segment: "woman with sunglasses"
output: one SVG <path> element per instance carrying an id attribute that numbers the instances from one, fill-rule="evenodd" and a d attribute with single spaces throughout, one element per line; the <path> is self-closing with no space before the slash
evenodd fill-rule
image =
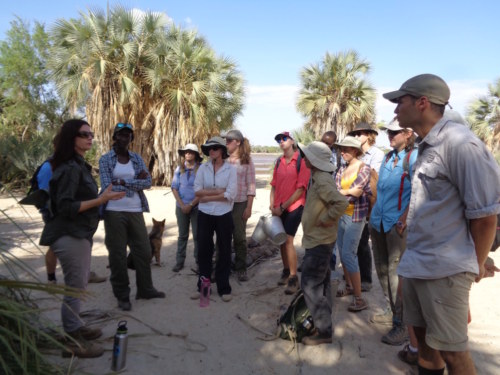
<path id="1" fill-rule="evenodd" d="M 177 246 L 176 263 L 172 270 L 174 272 L 178 272 L 183 269 L 186 256 L 186 249 L 189 236 L 189 227 L 191 223 L 194 246 L 194 257 L 197 265 L 198 260 L 197 222 L 198 210 L 198 199 L 195 195 L 194 186 L 195 177 L 198 170 L 203 159 L 200 155 L 197 145 L 189 143 L 184 148 L 177 150 L 180 157 L 179 165 L 174 172 L 174 177 L 172 181 L 171 188 L 176 201 L 176 214 L 178 229 L 178 239 Z"/>
<path id="2" fill-rule="evenodd" d="M 359 160 L 363 154 L 361 142 L 356 138 L 352 136 L 346 136 L 343 141 L 336 144 L 339 148 L 346 165 L 341 167 L 336 176 L 336 185 L 340 193 L 347 197 L 349 204 L 346 210 L 340 219 L 337 238 L 337 247 L 339 250 L 346 283 L 346 287 L 338 290 L 337 297 L 342 297 L 348 295 L 353 295 L 352 303 L 348 306 L 348 311 L 355 312 L 369 308 L 366 302 L 361 296 L 361 279 L 357 256 L 357 249 L 365 223 L 365 219 L 368 213 L 368 202 L 370 191 L 369 187 L 370 173 L 370 167 Z"/>
<path id="3" fill-rule="evenodd" d="M 104 211 L 105 243 L 108 250 L 108 256 L 111 273 L 110 280 L 114 294 L 118 301 L 118 307 L 124 311 L 131 310 L 129 281 L 127 263 L 127 245 L 130 249 L 130 255 L 136 271 L 136 299 L 164 298 L 165 294 L 157 290 L 153 287 L 150 262 L 151 264 L 152 252 L 144 219 L 143 212 L 149 212 L 149 205 L 143 190 L 151 188 L 151 177 L 140 155 L 129 150 L 130 143 L 133 139 L 133 129 L 131 124 L 123 123 L 118 123 L 113 132 L 113 145 L 111 151 L 102 156 L 99 161 L 101 188 L 105 189 L 112 185 L 115 191 L 125 192 L 125 196 L 122 200 L 108 203 Z"/>
<path id="4" fill-rule="evenodd" d="M 246 228 L 247 220 L 251 217 L 253 202 L 256 192 L 255 171 L 255 167 L 250 154 L 251 150 L 248 139 L 244 137 L 239 130 L 233 129 L 226 134 L 226 145 L 229 155 L 228 161 L 237 169 L 237 193 L 232 212 L 234 227 L 233 236 L 235 252 L 235 269 L 239 281 L 242 282 L 248 281 L 246 261 L 247 255 Z"/>
<path id="5" fill-rule="evenodd" d="M 282 220 L 285 231 L 287 235 L 285 243 L 280 246 L 283 268 L 278 285 L 286 285 L 285 294 L 293 294 L 299 290 L 299 282 L 297 274 L 297 254 L 293 243 L 295 235 L 300 224 L 303 210 L 305 204 L 306 192 L 310 177 L 310 170 L 305 166 L 305 161 L 301 158 L 294 141 L 289 132 L 283 132 L 275 135 L 275 140 L 283 151 L 283 155 L 276 162 L 271 183 L 270 204 L 270 209 L 273 216 L 279 216 Z"/>
<path id="6" fill-rule="evenodd" d="M 396 119 L 381 129 L 387 131 L 392 150 L 386 155 L 381 167 L 377 187 L 377 200 L 372 210 L 370 221 L 370 229 L 375 267 L 384 295 L 387 301 L 387 306 L 383 314 L 372 316 L 372 322 L 382 324 L 392 324 L 392 329 L 382 337 L 382 342 L 392 345 L 402 345 L 408 338 L 408 332 L 402 320 L 403 314 L 403 309 L 401 297 L 401 284 L 397 272 L 397 267 L 406 247 L 406 218 L 411 192 L 411 169 L 417 157 L 418 150 L 414 148 L 415 136 L 411 129 L 401 128 Z M 416 350 L 416 341 L 414 350 Z"/>
<path id="7" fill-rule="evenodd" d="M 90 269 L 92 241 L 93 236 L 98 227 L 99 219 L 98 207 L 108 201 L 122 198 L 125 193 L 112 191 L 110 187 L 104 190 L 102 194 L 98 196 L 98 187 L 91 174 L 91 166 L 84 161 L 84 154 L 91 149 L 94 136 L 88 123 L 82 120 L 74 119 L 65 122 L 57 135 L 54 154 L 50 162 L 53 170 L 53 174 L 49 184 L 50 208 L 53 216 L 45 225 L 41 235 L 40 244 L 46 246 L 50 246 L 59 261 L 63 271 L 65 285 L 76 289 L 85 290 L 87 285 Z M 100 357 L 104 352 L 104 348 L 87 342 L 102 336 L 101 330 L 84 326 L 79 315 L 80 311 L 80 298 L 66 295 L 63 299 L 61 314 L 64 331 L 74 340 L 67 340 L 65 353 L 69 353 L 82 358 Z"/>
<path id="8" fill-rule="evenodd" d="M 209 156 L 209 160 L 200 166 L 196 175 L 194 186 L 196 196 L 199 200 L 198 211 L 198 243 L 199 247 L 198 254 L 199 276 L 196 289 L 200 290 L 202 278 L 210 279 L 212 272 L 212 259 L 214 251 L 213 235 L 216 234 L 216 238 L 218 250 L 218 258 L 215 269 L 215 279 L 217 286 L 217 292 L 224 302 L 229 302 L 232 298 L 229 280 L 231 265 L 231 240 L 234 226 L 232 216 L 233 203 L 236 196 L 237 184 L 237 173 L 236 168 L 226 161 L 228 154 L 225 140 L 218 136 L 210 138 L 201 148 L 204 154 Z M 192 298 L 199 298 L 199 291 Z"/>

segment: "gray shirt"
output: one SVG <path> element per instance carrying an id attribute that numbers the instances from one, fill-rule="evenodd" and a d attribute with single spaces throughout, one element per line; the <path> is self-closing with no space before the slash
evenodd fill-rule
<path id="1" fill-rule="evenodd" d="M 374 169 L 378 174 L 383 160 L 385 156 L 384 152 L 382 151 L 378 148 L 374 146 L 373 145 L 370 149 L 365 152 L 363 156 L 360 160 L 364 163 Z"/>
<path id="2" fill-rule="evenodd" d="M 419 144 L 418 156 L 412 171 L 412 191 L 407 222 L 408 227 L 407 248 L 398 266 L 398 274 L 404 277 L 422 279 L 437 279 L 463 272 L 470 272 L 478 274 L 478 267 L 474 244 L 469 229 L 469 220 L 494 215 L 500 212 L 500 169 L 492 155 L 481 141 L 466 127 L 443 117 Z"/>

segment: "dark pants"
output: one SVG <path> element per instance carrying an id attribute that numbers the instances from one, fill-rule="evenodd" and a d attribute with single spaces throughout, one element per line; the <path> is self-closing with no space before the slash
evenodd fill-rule
<path id="1" fill-rule="evenodd" d="M 197 239 L 197 223 L 198 207 L 193 207 L 188 215 L 182 212 L 181 208 L 177 206 L 176 209 L 176 215 L 178 227 L 178 238 L 176 258 L 176 264 L 183 265 L 185 261 L 186 255 L 186 249 L 189 237 L 189 226 L 191 225 L 193 239 L 194 245 L 194 257 L 197 263 L 198 244 Z"/>
<path id="2" fill-rule="evenodd" d="M 216 264 L 215 273 L 218 295 L 231 294 L 231 287 L 229 283 L 229 279 L 231 266 L 231 242 L 234 225 L 231 211 L 221 216 L 209 215 L 199 211 L 198 214 L 198 244 L 199 248 L 198 255 L 199 273 L 200 277 L 197 281 L 198 291 L 201 283 L 200 278 L 203 277 L 210 279 L 213 265 L 212 260 L 214 251 L 214 247 L 213 235 L 216 234 L 216 238 L 218 250 L 218 258 Z"/>
<path id="3" fill-rule="evenodd" d="M 304 294 L 306 304 L 313 318 L 314 324 L 321 334 L 333 335 L 331 314 L 332 308 L 331 283 L 330 278 L 331 272 L 329 264 L 331 256 L 331 251 L 333 244 L 320 245 L 310 249 L 306 249 L 302 264 L 301 287 Z"/>
<path id="4" fill-rule="evenodd" d="M 237 271 L 245 271 L 247 267 L 246 266 L 247 249 L 246 236 L 246 221 L 241 218 L 247 206 L 247 201 L 242 202 L 235 202 L 233 208 L 232 214 L 234 226 L 233 236 L 235 252 L 235 264 L 234 269 Z"/>
<path id="5" fill-rule="evenodd" d="M 125 300 L 129 298 L 130 292 L 127 262 L 127 245 L 129 246 L 134 265 L 136 269 L 136 275 L 137 293 L 145 295 L 151 292 L 153 288 L 150 263 L 151 263 L 152 254 L 147 231 L 142 212 L 138 213 L 124 212 L 106 211 L 104 216 L 105 236 L 105 243 L 108 250 L 108 256 L 111 273 L 110 280 L 115 297 L 119 300 Z"/>
<path id="6" fill-rule="evenodd" d="M 357 253 L 358 262 L 360 271 L 361 282 L 372 283 L 372 257 L 371 250 L 369 244 L 369 231 L 368 224 L 365 224 L 359 243 Z"/>

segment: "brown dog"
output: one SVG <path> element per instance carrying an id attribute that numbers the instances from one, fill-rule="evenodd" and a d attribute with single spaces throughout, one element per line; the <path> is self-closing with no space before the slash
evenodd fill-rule
<path id="1" fill-rule="evenodd" d="M 149 239 L 151 247 L 152 253 L 151 260 L 155 257 L 155 265 L 161 266 L 160 258 L 160 254 L 162 245 L 162 236 L 164 231 L 165 225 L 165 219 L 161 221 L 158 221 L 153 218 L 153 227 L 149 235 Z"/>

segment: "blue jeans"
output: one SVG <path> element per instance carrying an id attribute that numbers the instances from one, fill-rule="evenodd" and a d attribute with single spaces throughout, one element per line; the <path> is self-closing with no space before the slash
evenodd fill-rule
<path id="1" fill-rule="evenodd" d="M 193 207 L 188 215 L 183 213 L 180 207 L 176 206 L 176 214 L 178 229 L 178 237 L 176 259 L 176 264 L 183 265 L 185 261 L 186 255 L 186 249 L 189 237 L 189 226 L 191 225 L 193 241 L 194 243 L 194 257 L 197 264 L 198 260 L 198 249 L 197 230 L 198 224 L 197 220 L 198 212 L 198 207 Z"/>
<path id="2" fill-rule="evenodd" d="M 339 223 L 337 239 L 337 245 L 343 266 L 346 268 L 349 273 L 354 273 L 359 272 L 359 268 L 357 256 L 357 251 L 360 238 L 365 224 L 364 220 L 359 222 L 353 222 L 351 216 L 345 214 L 341 216 Z"/>
<path id="3" fill-rule="evenodd" d="M 331 285 L 330 278 L 331 272 L 329 264 L 333 244 L 320 245 L 310 249 L 306 249 L 302 264 L 301 287 L 304 294 L 306 304 L 313 318 L 315 326 L 321 334 L 332 335 L 333 331 L 331 315 L 332 311 L 332 306 Z"/>

